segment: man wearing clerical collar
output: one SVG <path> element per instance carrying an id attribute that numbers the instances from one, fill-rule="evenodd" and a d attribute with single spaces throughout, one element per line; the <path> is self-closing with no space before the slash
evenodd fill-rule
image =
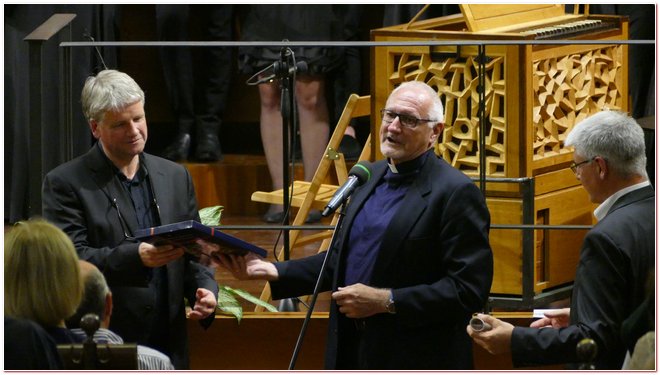
<path id="1" fill-rule="evenodd" d="M 346 208 L 344 218 L 330 250 L 305 258 L 272 264 L 252 255 L 240 257 L 218 255 L 216 262 L 229 270 L 239 279 L 269 279 L 274 300 L 312 293 L 327 253 L 329 260 L 321 291 L 332 291 L 325 366 L 329 369 L 469 369 L 473 367 L 471 342 L 464 329 L 473 312 L 481 310 L 487 301 L 493 275 L 493 260 L 488 238 L 490 218 L 483 195 L 469 178 L 434 154 L 432 149 L 444 126 L 443 108 L 437 92 L 424 82 L 405 82 L 393 91 L 381 112 L 380 147 L 386 159 L 374 163 L 371 168 L 371 178 L 354 192 Z"/>

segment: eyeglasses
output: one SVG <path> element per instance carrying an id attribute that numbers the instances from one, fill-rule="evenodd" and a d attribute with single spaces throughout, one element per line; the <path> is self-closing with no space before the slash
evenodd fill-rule
<path id="1" fill-rule="evenodd" d="M 412 129 L 416 128 L 420 122 L 433 122 L 437 120 L 425 119 L 420 119 L 413 116 L 402 114 L 397 113 L 393 111 L 386 109 L 381 110 L 382 119 L 387 123 L 392 123 L 398 116 L 401 125 L 407 128 Z"/>
<path id="2" fill-rule="evenodd" d="M 129 235 L 130 229 L 127 223 L 122 214 L 118 204 L 117 198 L 113 197 L 111 198 L 109 194 L 106 194 L 110 200 L 111 205 L 114 207 L 117 213 L 118 220 L 120 223 L 124 236 L 125 240 L 133 241 L 137 241 L 136 237 Z M 158 204 L 151 179 L 148 177 L 145 183 L 147 183 L 151 197 L 151 205 L 150 209 L 155 208 L 155 215 L 156 225 L 161 225 L 161 214 L 159 204 Z"/>
<path id="3" fill-rule="evenodd" d="M 592 158 L 582 161 L 578 163 L 572 162 L 570 165 L 570 169 L 574 172 L 572 173 L 577 174 L 578 167 L 584 164 L 590 163 L 590 162 L 594 161 L 596 157 L 592 157 Z"/>
<path id="4" fill-rule="evenodd" d="M 136 238 L 128 234 L 130 230 L 127 223 L 125 223 L 125 220 L 122 215 L 119 207 L 116 198 L 112 198 L 111 203 L 111 204 L 115 209 L 117 213 L 118 221 L 119 221 L 124 235 L 124 239 L 126 240 L 133 241 L 137 241 Z"/>

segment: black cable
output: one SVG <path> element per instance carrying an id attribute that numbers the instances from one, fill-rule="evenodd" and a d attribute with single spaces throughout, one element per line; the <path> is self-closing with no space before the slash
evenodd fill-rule
<path id="1" fill-rule="evenodd" d="M 98 46 L 94 46 L 94 48 L 99 58 L 104 69 L 104 70 L 108 70 L 108 68 L 99 49 L 98 50 Z M 87 39 L 92 42 L 95 42 L 95 40 L 91 35 L 85 27 L 83 34 L 83 37 Z"/>

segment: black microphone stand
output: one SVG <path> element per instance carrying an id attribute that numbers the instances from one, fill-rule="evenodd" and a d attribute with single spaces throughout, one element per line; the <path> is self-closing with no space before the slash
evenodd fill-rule
<path id="1" fill-rule="evenodd" d="M 293 370 L 307 329 L 319 292 L 320 288 L 327 266 L 328 261 L 331 257 L 331 254 L 334 247 L 337 233 L 342 224 L 345 215 L 344 213 L 344 209 L 346 202 L 344 201 L 340 207 L 339 218 L 332 235 L 331 241 L 320 270 L 313 292 L 311 301 L 294 349 L 288 370 Z"/>
<path id="2" fill-rule="evenodd" d="M 292 82 L 291 73 L 295 73 L 295 69 L 289 69 L 289 59 L 291 56 L 291 49 L 282 46 L 281 51 L 279 64 L 276 63 L 274 67 L 276 77 L 279 79 L 281 88 L 281 102 L 282 130 L 283 172 L 283 209 L 284 215 L 282 224 L 287 226 L 290 224 L 289 189 L 289 159 L 290 154 L 289 145 L 290 133 L 289 128 L 292 119 L 293 91 L 291 88 Z M 284 260 L 290 259 L 290 250 L 289 229 L 283 229 L 283 242 Z"/>

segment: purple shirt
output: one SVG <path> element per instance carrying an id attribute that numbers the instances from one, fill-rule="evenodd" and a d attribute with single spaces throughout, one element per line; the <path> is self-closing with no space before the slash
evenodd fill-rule
<path id="1" fill-rule="evenodd" d="M 396 213 L 404 197 L 427 158 L 430 152 L 426 152 L 416 159 L 398 165 L 395 173 L 391 166 L 383 177 L 378 183 L 373 193 L 367 199 L 364 205 L 357 215 L 350 230 L 348 244 L 344 285 L 348 286 L 357 283 L 369 284 L 373 270 L 381 244 L 383 236 L 389 224 Z"/>

